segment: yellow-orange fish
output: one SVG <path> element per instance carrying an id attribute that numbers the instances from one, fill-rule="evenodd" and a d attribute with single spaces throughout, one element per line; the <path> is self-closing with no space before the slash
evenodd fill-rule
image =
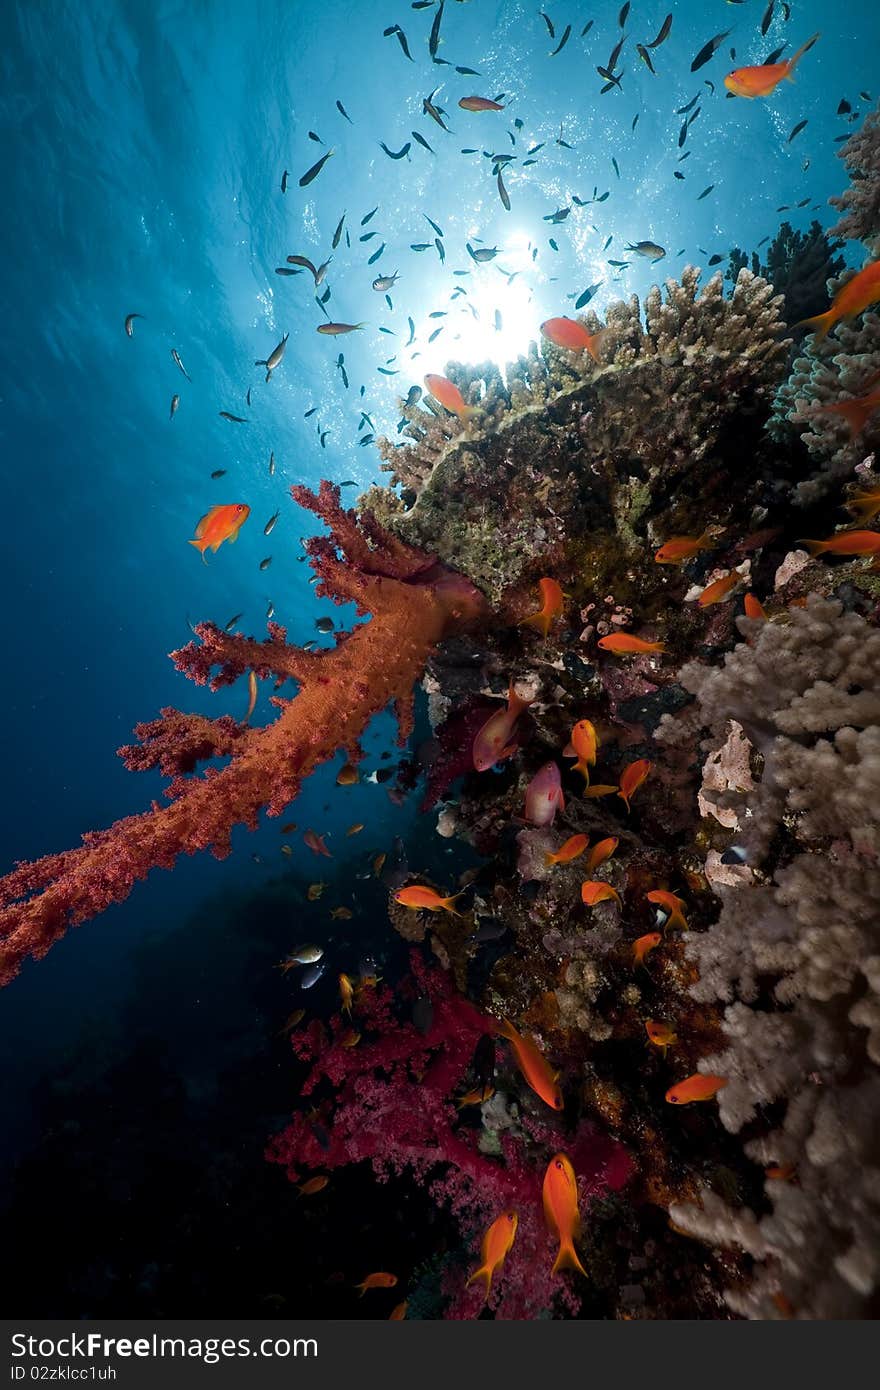
<path id="1" fill-rule="evenodd" d="M 767 614 L 763 606 L 757 598 L 749 592 L 744 597 L 744 607 L 745 615 L 752 619 L 763 620 L 767 620 Z"/>
<path id="2" fill-rule="evenodd" d="M 498 710 L 489 717 L 475 736 L 473 747 L 473 760 L 476 771 L 487 771 L 498 762 L 512 756 L 516 749 L 516 744 L 512 740 L 514 727 L 519 717 L 529 706 L 531 702 L 519 698 L 511 681 L 509 686 L 507 707 Z"/>
<path id="3" fill-rule="evenodd" d="M 727 1083 L 727 1079 L 713 1074 L 695 1073 L 668 1089 L 664 1099 L 669 1103 L 679 1105 L 712 1099 Z"/>
<path id="4" fill-rule="evenodd" d="M 481 1265 L 471 1275 L 467 1281 L 467 1287 L 473 1282 L 481 1279 L 485 1281 L 485 1296 L 488 1301 L 493 1276 L 501 1267 L 514 1242 L 518 1223 L 517 1211 L 511 1209 L 504 1212 L 493 1221 L 484 1234 L 481 1246 Z"/>
<path id="5" fill-rule="evenodd" d="M 369 1289 L 379 1288 L 384 1289 L 395 1287 L 398 1281 L 397 1276 L 386 1272 L 376 1272 L 368 1275 L 361 1283 L 353 1286 L 359 1290 L 361 1297 Z"/>
<path id="6" fill-rule="evenodd" d="M 838 291 L 829 309 L 823 313 L 804 320 L 794 327 L 809 327 L 816 334 L 815 341 L 821 341 L 838 322 L 853 318 L 880 299 L 880 259 L 875 259 L 867 264 Z"/>
<path id="7" fill-rule="evenodd" d="M 544 1101 L 555 1110 L 564 1109 L 564 1102 L 558 1082 L 558 1073 L 554 1072 L 544 1055 L 530 1038 L 520 1034 L 508 1020 L 504 1018 L 498 1025 L 498 1030 L 510 1043 L 518 1066 L 529 1087 Z"/>
<path id="8" fill-rule="evenodd" d="M 309 901 L 315 901 L 319 899 L 328 885 L 324 882 L 318 882 L 309 885 L 307 891 L 307 897 Z"/>
<path id="9" fill-rule="evenodd" d="M 195 536 L 189 543 L 199 550 L 205 563 L 205 550 L 210 549 L 214 554 L 225 541 L 234 543 L 242 526 L 250 514 L 250 508 L 245 504 L 214 505 L 200 520 L 197 525 Z"/>
<path id="10" fill-rule="evenodd" d="M 570 1159 L 563 1153 L 557 1153 L 550 1161 L 545 1174 L 542 1192 L 545 1217 L 549 1230 L 560 1239 L 559 1249 L 552 1270 L 554 1274 L 566 1268 L 572 1268 L 586 1275 L 575 1249 L 574 1242 L 580 1230 L 580 1224 L 576 1178 Z"/>
<path id="11" fill-rule="evenodd" d="M 562 752 L 564 757 L 577 759 L 572 770 L 582 774 L 586 783 L 589 783 L 589 768 L 596 763 L 598 740 L 595 728 L 590 720 L 584 719 L 577 722 L 573 727 L 570 741 Z"/>
<path id="12" fill-rule="evenodd" d="M 700 552 L 711 548 L 712 543 L 708 533 L 704 532 L 700 537 L 674 537 L 665 542 L 655 553 L 655 562 L 661 564 L 680 564 Z"/>
<path id="13" fill-rule="evenodd" d="M 451 905 L 463 894 L 464 890 L 451 896 L 444 898 L 434 889 L 426 885 L 411 885 L 398 891 L 395 895 L 395 901 L 407 908 L 414 910 L 445 911 L 457 916 L 462 916 Z"/>
<path id="14" fill-rule="evenodd" d="M 490 1083 L 486 1085 L 474 1088 L 470 1090 L 457 1100 L 456 1104 L 459 1109 L 464 1107 L 486 1103 L 495 1093 L 495 1088 Z"/>
<path id="15" fill-rule="evenodd" d="M 404 1300 L 396 1305 L 389 1316 L 389 1320 L 405 1320 L 408 1305 L 408 1301 Z"/>
<path id="16" fill-rule="evenodd" d="M 662 642 L 645 640 L 628 633 L 619 632 L 602 637 L 597 644 L 600 649 L 618 655 L 653 653 L 661 653 L 665 652 L 665 646 Z"/>
<path id="17" fill-rule="evenodd" d="M 647 1019 L 645 1023 L 646 1034 L 651 1044 L 662 1050 L 665 1055 L 666 1048 L 677 1042 L 677 1034 L 670 1025 Z"/>
<path id="18" fill-rule="evenodd" d="M 351 837 L 361 832 L 364 828 L 364 823 L 353 823 L 346 831 L 346 837 Z"/>
<path id="19" fill-rule="evenodd" d="M 632 950 L 634 966 L 643 965 L 646 955 L 658 946 L 662 939 L 661 933 L 655 931 L 641 936 L 633 943 Z"/>
<path id="20" fill-rule="evenodd" d="M 556 346 L 574 351 L 588 351 L 596 364 L 600 362 L 599 352 L 606 329 L 601 329 L 592 334 L 579 322 L 565 317 L 549 318 L 541 324 L 540 329 L 543 336 Z"/>
<path id="21" fill-rule="evenodd" d="M 581 894 L 582 902 L 587 906 L 592 907 L 604 901 L 615 901 L 620 907 L 620 898 L 618 893 L 609 883 L 599 880 L 585 881 L 581 887 Z"/>
<path id="22" fill-rule="evenodd" d="M 425 388 L 449 412 L 456 415 L 461 420 L 467 420 L 477 413 L 477 407 L 469 406 L 465 401 L 459 388 L 446 377 L 438 374 L 427 374 L 424 378 Z"/>
<path id="23" fill-rule="evenodd" d="M 669 914 L 663 930 L 666 926 L 684 931 L 688 931 L 688 925 L 683 913 L 684 901 L 674 893 L 663 890 L 652 890 L 646 894 L 647 901 L 664 909 Z"/>
<path id="24" fill-rule="evenodd" d="M 356 784 L 359 780 L 359 774 L 356 765 L 347 761 L 338 772 L 336 779 L 336 784 L 342 786 L 348 786 Z"/>
<path id="25" fill-rule="evenodd" d="M 329 1177 L 325 1175 L 318 1175 L 299 1185 L 299 1189 L 300 1196 L 309 1196 L 317 1194 L 325 1188 L 329 1182 Z"/>
<path id="26" fill-rule="evenodd" d="M 735 570 L 709 584 L 698 596 L 697 602 L 700 607 L 710 606 L 723 600 L 740 581 L 742 576 Z"/>
<path id="27" fill-rule="evenodd" d="M 341 1011 L 346 1013 L 351 1017 L 351 1006 L 354 994 L 354 986 L 353 982 L 347 974 L 341 972 L 338 977 L 341 1005 Z"/>
<path id="28" fill-rule="evenodd" d="M 796 1176 L 797 1166 L 794 1162 L 788 1162 L 780 1165 L 772 1165 L 765 1168 L 764 1172 L 766 1179 L 784 1181 L 790 1181 Z"/>
<path id="29" fill-rule="evenodd" d="M 568 838 L 558 851 L 545 853 L 545 865 L 558 865 L 570 863 L 584 852 L 588 844 L 588 836 L 584 834 L 577 834 Z"/>
<path id="30" fill-rule="evenodd" d="M 801 543 L 807 546 L 814 557 L 826 553 L 850 556 L 878 555 L 880 551 L 880 532 L 865 530 L 852 530 L 841 532 L 826 540 L 802 540 Z"/>
<path id="31" fill-rule="evenodd" d="M 541 599 L 541 608 L 523 620 L 520 625 L 528 625 L 534 627 L 546 638 L 553 622 L 561 616 L 564 604 L 564 596 L 561 587 L 556 580 L 549 578 L 542 578 L 539 582 L 539 588 Z"/>
<path id="32" fill-rule="evenodd" d="M 820 37 L 818 32 L 810 38 L 787 60 L 777 63 L 741 67 L 730 72 L 724 79 L 724 85 L 733 95 L 750 99 L 770 95 L 783 79 L 793 81 L 793 72 L 798 62 Z"/>
<path id="33" fill-rule="evenodd" d="M 587 871 L 591 873 L 609 859 L 615 852 L 619 843 L 619 839 L 615 837 L 609 837 L 599 841 L 591 848 L 587 862 Z"/>
<path id="34" fill-rule="evenodd" d="M 860 522 L 866 523 L 872 520 L 880 511 L 880 486 L 864 491 L 858 491 L 850 495 L 845 504 L 846 508 L 854 513 Z"/>
<path id="35" fill-rule="evenodd" d="M 635 792 L 646 780 L 652 769 L 653 765 L 648 759 L 639 759 L 626 767 L 621 775 L 618 794 L 625 802 L 628 812 L 630 809 L 630 801 Z"/>

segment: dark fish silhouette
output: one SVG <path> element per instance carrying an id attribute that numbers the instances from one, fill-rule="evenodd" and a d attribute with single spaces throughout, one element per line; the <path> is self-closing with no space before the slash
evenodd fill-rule
<path id="1" fill-rule="evenodd" d="M 304 187 L 311 183 L 314 179 L 321 171 L 328 159 L 333 155 L 334 151 L 331 149 L 314 164 L 299 180 L 299 186 Z"/>

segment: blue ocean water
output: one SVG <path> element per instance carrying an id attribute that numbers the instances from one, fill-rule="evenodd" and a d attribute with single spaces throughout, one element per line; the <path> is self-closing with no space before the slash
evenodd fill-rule
<path id="1" fill-rule="evenodd" d="M 287 497 L 290 483 L 353 480 L 348 499 L 383 475 L 364 433 L 396 433 L 399 395 L 450 360 L 507 360 L 535 337 L 542 318 L 573 311 L 574 296 L 596 283 L 595 310 L 738 245 L 750 251 L 786 217 L 799 227 L 836 220 L 825 200 L 845 185 L 834 141 L 853 127 L 836 109 L 844 96 L 857 114 L 876 98 L 880 11 L 870 0 L 725 3 L 721 0 L 634 1 L 626 26 L 622 89 L 601 95 L 597 71 L 621 36 L 617 1 L 544 6 L 556 29 L 552 40 L 537 4 L 447 0 L 436 65 L 427 48 L 436 10 L 401 3 L 179 0 L 7 0 L 0 68 L 0 129 L 4 153 L 0 447 L 5 465 L 4 591 L 5 707 L 3 866 L 76 844 L 81 833 L 143 808 L 162 791 L 158 776 L 127 773 L 113 751 L 164 705 L 240 716 L 248 700 L 245 685 L 214 695 L 178 676 L 165 654 L 189 641 L 188 618 L 262 633 L 269 602 L 293 639 L 328 644 L 315 619 L 346 615 L 314 597 L 299 541 L 314 525 Z M 148 1015 L 139 953 L 147 940 L 187 985 L 170 993 L 179 1011 L 192 1010 L 213 965 L 211 926 L 223 894 L 244 896 L 285 873 L 276 822 L 252 836 L 240 832 L 225 863 L 204 856 L 152 877 L 123 905 L 69 934 L 39 965 L 29 964 L 0 1001 L 0 1060 L 11 1079 L 3 1162 L 17 1162 L 36 1140 L 32 1088 L 59 1074 L 82 1046 L 123 1048 L 133 1014 Z M 331 869 L 347 902 L 369 855 L 415 834 L 416 804 L 394 805 L 381 785 L 335 788 L 339 760 L 309 781 L 293 816 L 342 847 Z M 796 77 L 765 101 L 726 100 L 721 80 L 730 67 L 792 50 L 821 30 Z M 276 276 L 290 253 L 325 261 L 342 212 L 352 245 L 342 238 L 327 273 L 330 318 L 367 326 L 343 338 L 325 338 L 310 275 Z M 202 564 L 187 540 L 210 505 L 233 500 L 252 507 L 239 541 Z M 626 243 L 649 239 L 667 248 L 663 263 L 612 267 Z M 391 720 L 379 720 L 367 739 L 367 771 L 393 746 Z M 518 156 L 504 175 L 512 209 L 504 210 L 486 153 Z M 667 12 L 674 22 L 649 71 L 633 49 L 656 35 Z M 469 93 L 502 97 L 503 112 L 465 113 L 456 103 Z M 285 361 L 268 383 L 255 365 L 289 332 Z M 298 839 L 294 836 L 296 874 L 328 877 Z M 180 931 L 198 913 L 202 945 L 179 952 Z M 700 114 L 680 148 L 681 108 L 698 95 Z M 216 1049 L 217 1012 L 186 1049 Z M 698 49 L 729 28 L 712 61 L 691 72 Z M 400 271 L 390 310 L 371 279 Z M 430 92 L 447 113 L 448 133 L 422 112 Z M 499 247 L 495 262 L 475 264 L 465 247 Z M 299 177 L 329 149 L 333 157 L 306 188 Z M 353 820 L 369 824 L 355 849 L 343 834 Z M 414 61 L 383 28 L 401 25 Z M 443 228 L 443 264 L 427 217 Z M 282 515 L 268 539 L 262 526 L 278 508 Z M 573 210 L 558 226 L 545 219 L 564 206 Z M 263 691 L 255 719 L 272 717 Z M 572 37 L 551 58 L 568 23 Z M 176 348 L 192 381 L 174 366 Z"/>

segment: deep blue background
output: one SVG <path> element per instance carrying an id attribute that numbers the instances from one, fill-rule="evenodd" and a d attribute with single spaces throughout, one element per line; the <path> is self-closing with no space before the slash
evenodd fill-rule
<path id="1" fill-rule="evenodd" d="M 212 697 L 176 674 L 164 654 L 188 640 L 187 616 L 262 632 L 268 600 L 296 640 L 315 638 L 315 617 L 340 611 L 315 600 L 298 540 L 311 525 L 286 497 L 291 481 L 380 479 L 378 455 L 356 443 L 362 406 L 381 432 L 397 426 L 396 395 L 451 358 L 502 360 L 524 347 L 546 315 L 570 312 L 575 294 L 601 280 L 594 308 L 737 244 L 750 249 L 778 227 L 778 205 L 812 202 L 790 216 L 797 226 L 836 219 L 824 200 L 845 185 L 833 140 L 852 127 L 835 114 L 842 96 L 864 112 L 863 89 L 876 100 L 880 10 L 871 0 L 797 0 L 760 36 L 765 0 L 635 0 L 627 27 L 624 91 L 601 96 L 596 73 L 618 38 L 618 3 L 550 3 L 558 38 L 550 42 L 536 3 L 447 2 L 440 55 L 481 71 L 473 78 L 431 63 L 426 42 L 434 12 L 401 3 L 179 0 L 6 0 L 0 61 L 0 124 L 4 192 L 0 234 L 0 445 L 4 482 L 4 806 L 0 866 L 75 844 L 80 833 L 146 806 L 159 779 L 125 772 L 113 751 L 164 704 L 240 715 L 248 701 L 245 686 Z M 159 935 L 179 1017 L 195 1009 L 212 961 L 211 923 L 223 892 L 245 893 L 286 871 L 275 821 L 253 836 L 237 835 L 234 855 L 221 866 L 207 855 L 141 885 L 128 903 L 70 934 L 39 966 L 29 965 L 0 1001 L 0 1060 L 5 1076 L 3 1161 L 26 1154 L 41 1123 L 31 1105 L 33 1084 L 56 1078 L 83 1046 L 96 1063 L 136 1042 L 131 1019 L 162 1016 L 161 976 L 131 964 L 145 941 Z M 408 829 L 416 811 L 392 806 L 382 786 L 337 790 L 332 767 L 315 776 L 292 815 L 331 834 L 335 901 L 350 901 L 368 856 Z M 818 28 L 824 34 L 797 74 L 767 101 L 726 101 L 721 81 L 732 62 L 755 62 L 786 40 L 789 53 Z M 340 244 L 328 275 L 331 317 L 369 323 L 361 334 L 325 339 L 308 275 L 283 279 L 272 272 L 293 251 L 322 260 L 344 209 L 353 245 Z M 240 538 L 203 565 L 186 541 L 210 504 L 243 500 L 253 509 Z M 488 160 L 461 147 L 518 154 L 545 140 L 536 165 L 506 173 L 513 211 L 502 210 Z M 638 260 L 618 277 L 606 262 L 643 237 L 661 242 L 670 254 L 656 269 Z M 217 1011 L 197 1031 L 184 1027 L 175 1065 L 216 1048 Z M 471 116 L 456 107 L 460 95 L 507 93 L 505 112 Z M 611 197 L 551 227 L 541 217 L 596 188 Z M 675 23 L 649 74 L 633 47 L 654 37 L 669 9 Z M 678 108 L 700 91 L 704 101 L 680 165 Z M 285 362 L 268 385 L 253 363 L 290 332 Z M 689 63 L 707 38 L 728 26 L 734 31 L 710 63 L 693 75 Z M 421 99 L 439 84 L 452 135 L 421 114 Z M 374 274 L 401 270 L 392 313 L 370 286 Z M 434 238 L 423 213 L 443 226 L 448 262 L 408 246 Z M 378 145 L 399 148 L 415 128 L 433 145 L 392 163 Z M 326 871 L 295 836 L 293 868 L 307 880 Z M 501 248 L 497 264 L 474 266 L 464 248 L 474 238 Z M 387 719 L 371 734 L 366 772 L 391 743 Z M 297 179 L 331 145 L 337 152 L 306 190 Z M 406 30 L 414 63 L 381 30 L 396 21 Z M 448 297 L 456 283 L 466 286 L 480 321 Z M 575 33 L 558 57 L 547 56 L 569 21 Z M 183 924 L 200 909 L 200 953 Z M 266 1020 L 257 1016 L 248 1046 L 258 1052 Z M 344 841 L 345 825 L 369 822 L 359 841 Z M 279 506 L 282 518 L 268 540 L 262 525 Z M 246 427 L 221 421 L 218 410 L 248 416 Z M 122 320 L 131 311 L 143 314 L 129 340 Z M 178 349 L 193 381 L 183 380 L 170 357 Z M 408 314 L 416 321 L 417 343 L 405 351 Z M 346 392 L 335 363 L 341 349 L 351 384 Z M 365 263 L 383 239 L 388 246 L 376 268 Z M 788 132 L 805 117 L 809 126 L 789 145 Z M 522 273 L 509 285 L 497 266 Z M 515 149 L 506 133 L 523 120 Z M 265 691 L 256 718 L 270 717 Z"/>

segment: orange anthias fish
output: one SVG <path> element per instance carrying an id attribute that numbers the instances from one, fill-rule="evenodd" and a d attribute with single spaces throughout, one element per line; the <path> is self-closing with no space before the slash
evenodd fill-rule
<path id="1" fill-rule="evenodd" d="M 599 880 L 586 881 L 582 884 L 581 891 L 582 902 L 587 906 L 592 907 L 604 901 L 615 901 L 620 907 L 620 898 L 618 893 L 609 883 Z"/>
<path id="2" fill-rule="evenodd" d="M 309 828 L 304 834 L 304 843 L 317 855 L 322 855 L 326 857 L 333 857 L 324 842 L 324 835 L 319 835 Z"/>
<path id="3" fill-rule="evenodd" d="M 510 1042 L 519 1068 L 528 1085 L 543 1101 L 556 1110 L 562 1110 L 564 1106 L 561 1090 L 558 1084 L 558 1074 L 554 1072 L 543 1054 L 531 1039 L 518 1033 L 509 1020 L 503 1019 L 498 1025 L 499 1033 Z"/>
<path id="4" fill-rule="evenodd" d="M 588 351 L 593 359 L 598 364 L 600 360 L 599 353 L 605 330 L 601 329 L 591 335 L 580 322 L 565 317 L 549 318 L 541 324 L 540 329 L 543 336 L 556 346 L 574 351 Z"/>
<path id="5" fill-rule="evenodd" d="M 477 408 L 466 403 L 458 387 L 446 377 L 438 374 L 427 374 L 424 378 L 425 389 L 448 411 L 463 420 L 468 419 L 476 413 Z"/>
<path id="6" fill-rule="evenodd" d="M 504 106 L 496 101 L 476 95 L 461 98 L 458 103 L 460 108 L 470 112 L 482 112 L 503 110 Z"/>
<path id="7" fill-rule="evenodd" d="M 564 810 L 565 803 L 558 766 L 552 762 L 544 765 L 529 782 L 526 790 L 524 815 L 526 820 L 539 827 L 552 825 L 557 810 Z"/>
<path id="8" fill-rule="evenodd" d="M 546 638 L 553 622 L 562 615 L 564 595 L 561 588 L 557 581 L 551 578 L 542 578 L 539 582 L 539 587 L 542 605 L 538 611 L 523 620 L 519 625 L 528 625 L 536 628 Z"/>
<path id="9" fill-rule="evenodd" d="M 602 637 L 597 644 L 600 649 L 618 655 L 650 653 L 663 653 L 666 649 L 662 642 L 644 640 L 628 633 L 619 632 Z"/>
<path id="10" fill-rule="evenodd" d="M 379 1288 L 384 1289 L 395 1287 L 398 1281 L 397 1276 L 386 1272 L 378 1272 L 369 1274 L 360 1284 L 354 1285 L 360 1292 L 361 1297 L 369 1289 Z"/>
<path id="11" fill-rule="evenodd" d="M 315 901 L 319 899 L 328 885 L 323 882 L 318 882 L 308 886 L 307 893 L 307 897 L 309 901 Z"/>
<path id="12" fill-rule="evenodd" d="M 569 863 L 581 855 L 588 846 L 588 836 L 584 834 L 576 834 L 567 839 L 560 849 L 553 853 L 549 852 L 545 853 L 545 865 L 557 865 Z"/>
<path id="13" fill-rule="evenodd" d="M 587 870 L 592 873 L 615 853 L 619 843 L 618 837 L 608 837 L 598 842 L 591 848 L 587 862 Z"/>
<path id="14" fill-rule="evenodd" d="M 327 1186 L 329 1182 L 329 1177 L 325 1175 L 318 1175 L 308 1180 L 299 1186 L 299 1192 L 301 1196 L 309 1196 L 317 1194 Z"/>
<path id="15" fill-rule="evenodd" d="M 880 487 L 876 487 L 871 490 L 855 492 L 848 499 L 845 504 L 846 508 L 854 513 L 861 522 L 865 523 L 871 521 L 880 511 Z"/>
<path id="16" fill-rule="evenodd" d="M 633 944 L 632 948 L 634 965 L 643 965 L 646 955 L 660 944 L 662 940 L 661 933 L 655 931 L 641 936 Z"/>
<path id="17" fill-rule="evenodd" d="M 398 891 L 395 895 L 395 901 L 407 908 L 415 910 L 444 911 L 456 916 L 461 916 L 452 905 L 463 893 L 464 889 L 454 895 L 444 898 L 434 889 L 426 885 L 411 885 Z"/>
<path id="18" fill-rule="evenodd" d="M 804 320 L 794 326 L 810 328 L 816 335 L 816 342 L 821 341 L 839 321 L 851 319 L 880 299 L 880 258 L 870 262 L 847 282 L 837 293 L 830 308 L 826 312 Z"/>
<path id="19" fill-rule="evenodd" d="M 680 564 L 700 552 L 711 548 L 712 543 L 708 533 L 704 532 L 701 536 L 696 538 L 682 537 L 674 537 L 665 542 L 656 552 L 654 558 L 656 563 L 663 564 Z"/>
<path id="20" fill-rule="evenodd" d="M 809 39 L 788 60 L 778 63 L 741 67 L 730 72 L 724 79 L 724 84 L 728 91 L 736 96 L 751 98 L 766 96 L 773 92 L 780 82 L 786 79 L 790 81 L 794 80 L 792 75 L 798 62 L 820 37 L 818 32 Z"/>
<path id="21" fill-rule="evenodd" d="M 851 439 L 863 432 L 869 419 L 880 407 L 880 389 L 861 397 L 838 402 L 820 408 L 823 413 L 831 413 L 838 414 L 845 418 L 849 426 Z"/>
<path id="22" fill-rule="evenodd" d="M 700 607 L 710 606 L 723 600 L 740 581 L 742 576 L 735 570 L 709 584 L 698 596 L 697 602 Z"/>
<path id="23" fill-rule="evenodd" d="M 666 1090 L 665 1099 L 668 1103 L 679 1105 L 712 1099 L 728 1083 L 726 1078 L 710 1074 L 695 1073 Z"/>
<path id="24" fill-rule="evenodd" d="M 563 757 L 577 759 L 572 770 L 582 774 L 586 783 L 589 783 L 589 767 L 595 765 L 596 761 L 598 741 L 595 727 L 589 719 L 577 721 L 573 728 L 570 741 L 563 751 Z"/>
<path id="25" fill-rule="evenodd" d="M 529 706 L 531 702 L 519 698 L 512 682 L 509 687 L 507 707 L 491 715 L 477 733 L 473 747 L 473 760 L 475 769 L 480 772 L 487 771 L 498 762 L 512 756 L 516 749 L 516 744 L 511 741 L 514 727 L 519 717 Z"/>
<path id="26" fill-rule="evenodd" d="M 800 542 L 807 546 L 814 557 L 826 553 L 852 556 L 880 555 L 880 532 L 865 530 L 852 530 L 842 532 L 824 541 L 804 539 Z"/>
<path id="27" fill-rule="evenodd" d="M 563 1153 L 557 1153 L 550 1161 L 545 1174 L 542 1193 L 545 1218 L 550 1231 L 560 1239 L 559 1250 L 552 1269 L 553 1274 L 567 1268 L 572 1268 L 587 1276 L 575 1250 L 574 1241 L 580 1230 L 576 1177 L 570 1159 Z"/>
<path id="28" fill-rule="evenodd" d="M 389 1320 L 405 1320 L 408 1305 L 408 1301 L 404 1300 L 396 1305 L 389 1316 Z"/>
<path id="29" fill-rule="evenodd" d="M 336 784 L 342 786 L 348 786 L 356 784 L 359 780 L 359 774 L 356 765 L 347 761 L 338 772 L 336 779 Z"/>
<path id="30" fill-rule="evenodd" d="M 346 831 L 346 836 L 351 837 L 361 832 L 364 828 L 364 823 L 353 823 Z"/>
<path id="31" fill-rule="evenodd" d="M 628 812 L 630 809 L 630 800 L 636 791 L 646 780 L 652 769 L 653 765 L 648 759 L 639 759 L 626 767 L 621 775 L 618 794 L 625 802 Z"/>
<path id="32" fill-rule="evenodd" d="M 665 926 L 687 931 L 688 925 L 683 914 L 684 901 L 672 892 L 661 890 L 652 890 L 646 894 L 647 900 L 653 904 L 662 908 L 669 914 Z"/>
<path id="33" fill-rule="evenodd" d="M 338 977 L 341 1003 L 341 1010 L 351 1016 L 351 1006 L 354 994 L 354 985 L 352 980 L 344 973 L 340 973 Z"/>
<path id="34" fill-rule="evenodd" d="M 745 615 L 752 619 L 763 620 L 767 620 L 767 613 L 760 601 L 752 593 L 747 593 L 744 597 L 744 607 Z"/>
<path id="35" fill-rule="evenodd" d="M 765 1177 L 771 1180 L 790 1181 L 794 1178 L 797 1170 L 797 1165 L 793 1162 L 788 1162 L 780 1165 L 774 1165 L 766 1167 L 764 1171 Z"/>
<path id="36" fill-rule="evenodd" d="M 479 1279 L 485 1280 L 485 1297 L 488 1302 L 493 1276 L 501 1267 L 513 1244 L 518 1224 L 518 1216 L 516 1210 L 507 1210 L 494 1220 L 484 1234 L 481 1246 L 481 1265 L 468 1279 L 467 1286 Z"/>
<path id="37" fill-rule="evenodd" d="M 196 537 L 188 542 L 199 550 L 205 563 L 205 552 L 208 548 L 215 553 L 225 540 L 234 543 L 242 526 L 250 514 L 250 508 L 245 504 L 215 505 L 201 518 L 196 527 Z"/>
<path id="38" fill-rule="evenodd" d="M 646 1033 L 651 1044 L 661 1049 L 664 1054 L 668 1046 L 673 1045 L 677 1040 L 677 1035 L 670 1025 L 661 1023 L 654 1020 L 646 1020 L 645 1025 Z"/>

